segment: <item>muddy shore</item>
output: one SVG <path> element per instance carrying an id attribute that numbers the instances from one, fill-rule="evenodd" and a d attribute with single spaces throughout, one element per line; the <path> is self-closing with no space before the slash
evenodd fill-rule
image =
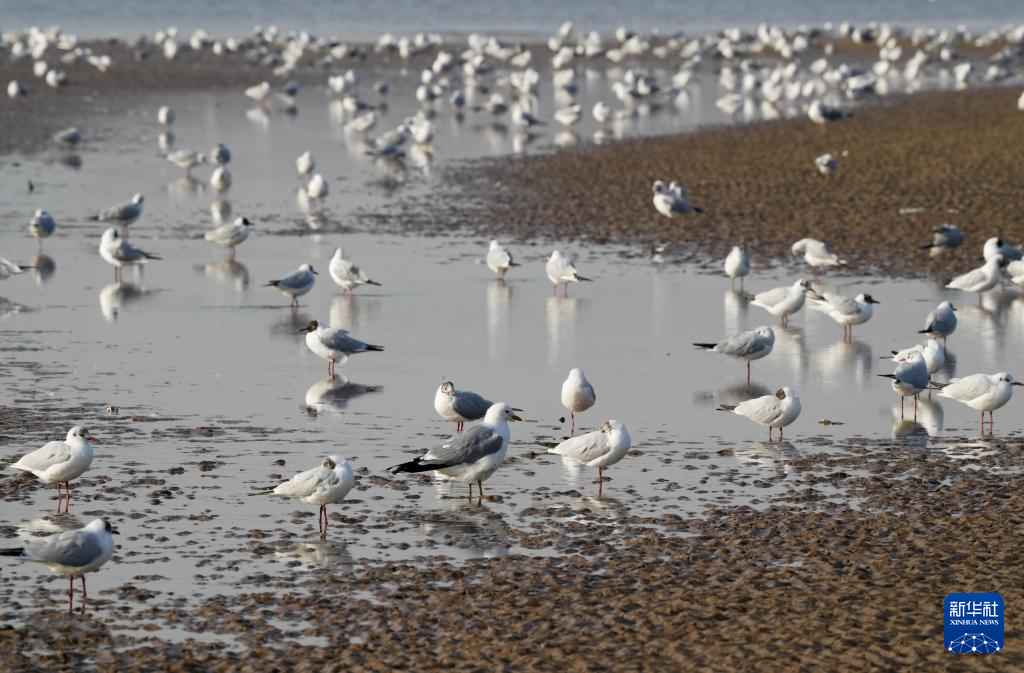
<path id="1" fill-rule="evenodd" d="M 700 133 L 634 139 L 551 154 L 472 162 L 448 169 L 452 192 L 441 208 L 420 216 L 423 229 L 458 225 L 487 235 L 518 239 L 545 237 L 575 239 L 592 243 L 669 244 L 668 258 L 718 267 L 732 245 L 746 243 L 757 265 L 790 258 L 789 245 L 807 235 L 825 240 L 850 262 L 850 271 L 898 276 L 948 275 L 975 267 L 985 238 L 997 234 L 1016 244 L 1024 241 L 1024 224 L 1017 211 L 1022 189 L 1016 161 L 1024 150 L 1024 115 L 1016 108 L 1016 88 L 922 94 L 861 106 L 852 118 L 820 129 L 805 118 L 713 129 Z M 655 179 L 681 181 L 704 213 L 671 220 L 657 214 L 651 203 L 651 185 Z M 932 228 L 945 222 L 959 225 L 968 239 L 957 253 L 933 259 L 918 247 L 930 242 Z M 830 179 L 818 175 L 813 159 L 828 151 L 839 157 L 839 172 Z M 411 217 L 420 207 L 402 209 Z"/>

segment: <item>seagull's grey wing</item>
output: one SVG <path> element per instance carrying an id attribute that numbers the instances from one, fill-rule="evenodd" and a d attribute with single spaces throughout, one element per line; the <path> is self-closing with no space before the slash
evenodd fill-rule
<path id="1" fill-rule="evenodd" d="M 916 362 L 904 362 L 899 364 L 894 371 L 893 375 L 898 381 L 912 385 L 918 388 L 927 388 L 930 378 L 927 369 L 920 360 Z"/>
<path id="2" fill-rule="evenodd" d="M 103 553 L 103 548 L 96 536 L 85 530 L 80 529 L 65 532 L 42 539 L 29 541 L 25 546 L 28 552 L 28 557 L 32 560 L 47 563 L 54 563 L 74 567 L 88 565 Z"/>
<path id="3" fill-rule="evenodd" d="M 120 245 L 116 246 L 111 253 L 116 260 L 123 262 L 135 262 L 144 259 L 146 256 L 142 250 L 122 241 Z"/>
<path id="4" fill-rule="evenodd" d="M 738 405 L 734 411 L 738 414 L 742 415 L 761 424 L 767 425 L 778 419 L 782 412 L 781 403 L 775 396 L 771 395 L 761 397 L 749 400 Z"/>
<path id="5" fill-rule="evenodd" d="M 966 401 L 972 400 L 977 398 L 988 392 L 991 387 L 991 383 L 989 378 L 981 373 L 964 377 L 960 379 L 955 379 L 948 385 L 944 387 L 941 394 L 945 395 L 957 400 Z"/>
<path id="6" fill-rule="evenodd" d="M 107 221 L 118 221 L 128 219 L 132 217 L 135 211 L 136 205 L 130 201 L 126 201 L 111 207 L 103 211 L 99 215 L 99 219 Z"/>
<path id="7" fill-rule="evenodd" d="M 462 417 L 471 420 L 475 420 L 483 418 L 489 408 L 493 403 L 476 393 L 468 391 L 456 391 L 453 403 L 453 410 Z"/>
<path id="8" fill-rule="evenodd" d="M 859 306 L 853 299 L 840 295 L 827 293 L 825 297 L 831 311 L 841 315 L 854 315 L 860 312 Z"/>
<path id="9" fill-rule="evenodd" d="M 768 306 L 773 306 L 783 301 L 788 295 L 789 287 L 779 287 L 759 293 L 753 298 L 757 303 Z"/>
<path id="10" fill-rule="evenodd" d="M 12 275 L 21 273 L 25 270 L 19 265 L 2 258 L 0 258 L 0 279 L 4 279 Z"/>
<path id="11" fill-rule="evenodd" d="M 274 489 L 273 494 L 290 497 L 301 497 L 311 495 L 324 483 L 328 483 L 336 476 L 333 470 L 320 466 L 297 474 L 288 481 L 281 484 Z"/>
<path id="12" fill-rule="evenodd" d="M 763 350 L 765 345 L 763 339 L 756 333 L 752 331 L 742 333 L 718 344 L 713 350 L 732 356 L 742 357 L 754 354 Z"/>
<path id="13" fill-rule="evenodd" d="M 345 330 L 341 328 L 332 328 L 324 331 L 320 336 L 321 342 L 328 348 L 348 353 L 364 352 L 367 348 L 367 344 L 353 337 Z"/>
<path id="14" fill-rule="evenodd" d="M 594 460 L 608 453 L 610 449 L 607 436 L 604 432 L 594 431 L 580 436 L 569 438 L 551 450 L 551 453 L 562 455 L 584 463 Z"/>
<path id="15" fill-rule="evenodd" d="M 299 288 L 305 286 L 308 282 L 308 277 L 306 271 L 296 271 L 276 281 L 278 286 L 293 289 Z"/>
<path id="16" fill-rule="evenodd" d="M 63 442 L 54 441 L 48 443 L 42 447 L 25 455 L 16 463 L 18 466 L 33 470 L 45 470 L 53 465 L 65 462 L 71 457 L 71 447 Z"/>
<path id="17" fill-rule="evenodd" d="M 978 269 L 972 270 L 954 278 L 949 282 L 948 287 L 958 288 L 969 287 L 976 285 L 984 281 L 986 277 L 984 269 Z"/>
<path id="18" fill-rule="evenodd" d="M 479 425 L 470 428 L 464 432 L 453 437 L 437 448 L 431 450 L 423 456 L 421 464 L 428 465 L 435 465 L 437 469 L 473 463 L 500 450 L 502 443 L 502 438 L 489 427 Z"/>

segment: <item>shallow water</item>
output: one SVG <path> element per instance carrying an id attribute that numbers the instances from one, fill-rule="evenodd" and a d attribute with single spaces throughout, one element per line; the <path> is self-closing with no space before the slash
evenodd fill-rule
<path id="1" fill-rule="evenodd" d="M 596 282 L 572 287 L 568 298 L 553 297 L 542 268 L 551 244 L 509 243 L 522 265 L 501 285 L 481 263 L 487 241 L 459 236 L 406 235 L 385 219 L 378 232 L 358 214 L 376 212 L 404 193 L 425 193 L 433 184 L 421 168 L 389 173 L 346 145 L 339 130 L 324 143 L 324 128 L 336 128 L 326 99 L 309 92 L 298 116 L 272 114 L 264 123 L 247 120 L 240 94 L 209 92 L 176 97 L 178 144 L 205 149 L 220 139 L 233 148 L 235 185 L 225 196 L 258 227 L 233 264 L 203 239 L 214 196 L 203 182 L 190 183 L 158 155 L 151 113 L 163 101 L 151 95 L 124 97 L 108 117 L 89 117 L 81 169 L 69 168 L 52 152 L 0 164 L 0 252 L 27 262 L 37 248 L 24 226 L 33 208 L 47 207 L 58 220 L 58 232 L 42 246 L 52 268 L 3 282 L 0 291 L 19 308 L 1 312 L 3 404 L 85 424 L 103 441 L 61 527 L 77 526 L 100 514 L 113 517 L 121 531 L 117 561 L 89 579 L 98 609 L 116 608 L 116 589 L 128 583 L 154 593 L 153 602 L 193 601 L 239 590 L 240 579 L 262 572 L 279 579 L 308 570 L 344 573 L 374 560 L 564 553 L 573 538 L 536 545 L 529 533 L 539 525 L 607 526 L 634 525 L 663 514 L 701 515 L 708 507 L 772 502 L 802 487 L 788 478 L 791 462 L 819 452 L 846 452 L 861 440 L 906 436 L 905 449 L 942 451 L 966 465 L 993 449 L 979 434 L 975 412 L 955 403 L 922 399 L 916 422 L 899 420 L 898 400 L 878 374 L 892 371 L 881 355 L 915 342 L 925 314 L 945 297 L 960 305 L 960 328 L 949 344 L 956 361 L 943 375 L 1012 370 L 1021 359 L 1024 302 L 1010 289 L 974 301 L 923 282 L 844 277 L 834 283 L 844 294 L 867 290 L 881 302 L 874 319 L 843 344 L 840 328 L 823 315 L 801 313 L 778 335 L 774 354 L 754 364 L 754 385 L 746 387 L 744 365 L 690 346 L 773 321 L 742 298 L 712 269 L 653 265 L 641 251 L 558 242 Z M 436 444 L 453 430 L 433 413 L 433 393 L 442 378 L 523 409 L 527 422 L 514 424 L 510 462 L 485 484 L 490 502 L 466 504 L 464 486 L 384 473 L 384 469 Z M 587 430 L 612 417 L 627 423 L 638 452 L 610 470 L 602 501 L 595 498 L 594 472 L 531 453 L 568 431 L 559 402 L 560 383 L 571 367 L 581 366 L 597 388 L 598 404 L 577 420 Z M 346 455 L 362 475 L 325 543 L 316 538 L 311 507 L 248 495 L 317 463 L 330 452 Z M 132 242 L 163 257 L 119 285 L 95 252 L 100 228 L 84 216 L 136 192 L 146 193 L 146 213 L 131 229 Z M 787 432 L 788 443 L 768 443 L 761 427 L 714 409 L 782 386 L 795 386 L 803 398 L 804 414 Z M 298 330 L 311 319 L 328 320 L 387 350 L 355 356 L 328 382 L 325 363 L 308 351 Z M 3 564 L 1 592 L 13 612 L 61 602 L 65 581 L 34 568 Z M 324 218 L 313 231 L 295 200 L 292 160 L 305 147 L 313 148 L 333 187 Z M 508 152 L 513 146 L 504 135 L 498 141 L 468 122 L 442 126 L 437 160 Z M 341 244 L 382 285 L 343 298 L 325 271 L 334 248 Z M 52 490 L 26 490 L 2 508 L 3 526 L 51 525 Z M 295 312 L 281 294 L 262 285 L 305 262 L 323 272 Z M 68 430 L 58 421 L 3 443 L 3 458 L 13 458 Z M 760 267 L 746 284 L 753 291 L 793 282 L 793 269 Z M 995 418 L 998 435 L 1019 434 L 1012 405 Z M 686 127 L 694 118 L 667 114 L 653 128 Z M 829 497 L 856 506 L 856 498 L 821 486 Z"/>

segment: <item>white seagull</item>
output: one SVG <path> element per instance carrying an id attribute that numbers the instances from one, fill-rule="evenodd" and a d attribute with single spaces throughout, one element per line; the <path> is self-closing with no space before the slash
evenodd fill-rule
<path id="1" fill-rule="evenodd" d="M 514 261 L 510 252 L 496 240 L 491 239 L 486 257 L 486 264 L 499 278 L 503 280 L 509 268 L 520 265 Z"/>
<path id="2" fill-rule="evenodd" d="M 827 153 L 817 157 L 815 160 L 815 164 L 818 171 L 821 175 L 828 177 L 836 173 L 838 168 L 838 160 L 833 154 Z"/>
<path id="3" fill-rule="evenodd" d="M 317 355 L 328 361 L 328 377 L 334 377 L 337 363 L 343 363 L 353 354 L 367 352 L 383 351 L 384 347 L 365 343 L 355 338 L 345 329 L 338 327 L 330 327 L 322 324 L 313 319 L 307 326 L 299 331 L 307 333 L 305 339 L 308 348 Z"/>
<path id="4" fill-rule="evenodd" d="M 677 183 L 667 186 L 660 180 L 656 180 L 653 184 L 652 189 L 653 195 L 652 200 L 656 210 L 665 217 L 674 218 L 681 214 L 703 213 L 702 209 L 690 203 L 685 189 Z"/>
<path id="5" fill-rule="evenodd" d="M 812 297 L 810 307 L 814 310 L 824 313 L 844 327 L 844 337 L 852 339 L 853 327 L 867 322 L 873 316 L 873 305 L 881 303 L 872 298 L 870 294 L 862 293 L 851 299 L 838 294 L 825 292 L 820 298 Z"/>
<path id="6" fill-rule="evenodd" d="M 1002 275 L 1003 256 L 997 254 L 987 260 L 983 266 L 956 277 L 949 281 L 945 287 L 949 289 L 955 289 L 980 294 L 986 292 L 996 287 L 1000 282 Z"/>
<path id="7" fill-rule="evenodd" d="M 906 361 L 912 352 L 920 352 L 924 358 L 929 374 L 933 374 L 942 369 L 946 361 L 946 355 L 945 346 L 939 341 L 933 337 L 930 337 L 922 343 L 899 351 L 891 351 L 892 355 L 892 361 L 897 362 Z"/>
<path id="8" fill-rule="evenodd" d="M 546 273 L 553 286 L 553 296 L 557 296 L 557 288 L 562 283 L 564 296 L 568 297 L 568 284 L 583 281 L 591 282 L 591 279 L 578 274 L 575 264 L 559 250 L 554 250 L 548 260 L 545 267 Z"/>
<path id="9" fill-rule="evenodd" d="M 174 110 L 167 106 L 161 106 L 157 112 L 157 119 L 159 123 L 164 126 L 170 126 L 174 123 L 176 116 Z"/>
<path id="10" fill-rule="evenodd" d="M 48 211 L 41 209 L 37 209 L 34 213 L 29 223 L 29 228 L 32 235 L 40 241 L 40 247 L 42 244 L 42 239 L 46 238 L 53 234 L 56 228 L 56 221 Z"/>
<path id="11" fill-rule="evenodd" d="M 366 284 L 377 286 L 382 284 L 369 278 L 358 265 L 346 258 L 345 252 L 342 247 L 337 247 L 329 263 L 329 274 L 336 283 L 343 288 L 343 293 L 349 293 L 361 285 Z"/>
<path id="12" fill-rule="evenodd" d="M 900 413 L 902 419 L 904 410 L 904 399 L 908 396 L 914 397 L 915 415 L 917 407 L 917 396 L 929 386 L 930 376 L 923 354 L 919 351 L 909 351 L 898 360 L 898 365 L 892 374 L 878 375 L 881 377 L 891 379 L 891 387 L 900 397 Z"/>
<path id="13" fill-rule="evenodd" d="M 751 362 L 764 357 L 772 352 L 775 340 L 774 332 L 770 327 L 760 326 L 753 330 L 744 332 L 718 343 L 693 343 L 698 348 L 723 354 L 746 361 L 747 377 L 748 384 L 750 383 L 751 369 Z"/>
<path id="14" fill-rule="evenodd" d="M 322 200 L 329 194 L 329 186 L 325 178 L 320 173 L 316 173 L 310 180 L 306 187 L 306 193 L 309 199 Z"/>
<path id="15" fill-rule="evenodd" d="M 264 285 L 274 287 L 290 298 L 293 306 L 298 306 L 298 297 L 305 295 L 311 290 L 314 284 L 317 273 L 310 264 L 306 263 L 301 265 L 297 270 L 286 276 L 280 279 L 270 281 Z"/>
<path id="16" fill-rule="evenodd" d="M 317 165 L 315 159 L 310 151 L 306 151 L 298 157 L 295 163 L 298 174 L 300 178 L 305 178 L 310 175 Z"/>
<path id="17" fill-rule="evenodd" d="M 784 327 L 788 322 L 788 317 L 798 312 L 804 306 L 806 294 L 810 294 L 816 297 L 820 296 L 813 290 L 810 282 L 804 279 L 796 281 L 793 285 L 786 287 L 779 287 L 758 293 L 750 298 L 752 305 L 763 308 L 773 315 L 779 317 Z"/>
<path id="18" fill-rule="evenodd" d="M 1024 386 L 1008 373 L 1003 372 L 991 375 L 985 374 L 976 374 L 952 380 L 947 384 L 933 384 L 941 390 L 937 395 L 961 402 L 982 413 L 982 432 L 984 432 L 984 413 L 989 411 L 990 433 L 994 422 L 993 412 L 1003 406 L 1011 399 L 1014 386 Z"/>
<path id="19" fill-rule="evenodd" d="M 129 201 L 123 202 L 102 211 L 96 215 L 88 217 L 91 220 L 112 223 L 122 228 L 126 227 L 138 220 L 143 211 L 144 197 L 141 193 L 135 193 Z"/>
<path id="20" fill-rule="evenodd" d="M 64 441 L 52 441 L 20 458 L 11 468 L 33 474 L 45 484 L 56 484 L 58 491 L 58 511 L 60 500 L 66 497 L 70 502 L 70 481 L 79 477 L 90 467 L 94 455 L 93 448 L 89 440 L 94 439 L 87 428 L 76 426 L 69 430 Z M 61 483 L 65 486 L 66 494 L 61 493 Z"/>
<path id="21" fill-rule="evenodd" d="M 599 497 L 601 495 L 603 483 L 603 469 L 621 461 L 626 455 L 631 447 L 631 438 L 625 425 L 618 420 L 606 420 L 598 430 L 578 436 L 569 438 L 559 444 L 549 443 L 541 444 L 547 448 L 547 453 L 560 455 L 587 466 L 598 468 Z"/>
<path id="22" fill-rule="evenodd" d="M 477 483 L 479 500 L 483 497 L 482 482 L 491 476 L 504 461 L 508 448 L 510 433 L 508 422 L 522 420 L 508 404 L 495 402 L 487 411 L 482 422 L 447 440 L 440 447 L 432 449 L 416 459 L 387 468 L 392 474 L 434 471 L 469 485 L 469 497 L 472 498 L 472 483 Z"/>
<path id="23" fill-rule="evenodd" d="M 184 169 L 186 178 L 191 178 L 191 170 L 195 167 L 206 163 L 206 155 L 192 150 L 182 148 L 166 154 L 166 159 L 180 168 Z"/>
<path id="24" fill-rule="evenodd" d="M 740 278 L 742 288 L 742 279 L 750 273 L 750 263 L 749 256 L 745 248 L 738 246 L 734 246 L 726 258 L 724 264 L 725 274 L 733 280 Z"/>
<path id="25" fill-rule="evenodd" d="M 353 488 L 355 483 L 352 467 L 345 458 L 338 455 L 331 455 L 324 459 L 320 466 L 296 474 L 289 480 L 279 485 L 266 494 L 297 500 L 306 504 L 319 505 L 318 523 L 321 535 L 325 535 L 328 525 L 327 505 L 341 502 Z"/>
<path id="26" fill-rule="evenodd" d="M 457 390 L 451 381 L 444 381 L 435 393 L 434 406 L 436 412 L 444 420 L 456 423 L 456 432 L 461 432 L 466 421 L 473 421 L 483 418 L 493 402 L 474 392 L 469 391 Z"/>
<path id="27" fill-rule="evenodd" d="M 99 254 L 104 260 L 115 267 L 115 282 L 120 284 L 122 277 L 122 269 L 126 266 L 134 266 L 144 264 L 151 260 L 160 260 L 160 257 L 144 251 L 130 244 L 122 239 L 116 228 L 110 227 L 103 233 L 99 246 Z"/>
<path id="28" fill-rule="evenodd" d="M 820 268 L 826 267 L 845 266 L 847 262 L 834 253 L 826 243 L 812 238 L 805 238 L 794 243 L 791 249 L 793 255 L 802 255 L 805 261 L 813 270 L 817 274 Z"/>
<path id="29" fill-rule="evenodd" d="M 580 368 L 572 368 L 561 387 L 561 403 L 571 414 L 571 435 L 575 430 L 575 413 L 585 411 L 593 406 L 596 401 L 596 392 Z"/>
<path id="30" fill-rule="evenodd" d="M 737 405 L 720 405 L 719 410 L 733 413 L 747 418 L 769 428 L 769 441 L 771 441 L 774 427 L 779 429 L 779 440 L 783 440 L 783 428 L 796 420 L 801 413 L 801 402 L 795 390 L 790 387 L 784 387 L 777 390 L 774 395 L 768 395 L 748 400 Z"/>
<path id="31" fill-rule="evenodd" d="M 987 262 L 997 255 L 1002 257 L 1006 261 L 1016 261 L 1024 258 L 1024 252 L 1019 247 L 1008 244 L 998 237 L 992 237 L 987 239 L 983 247 L 983 257 Z"/>
<path id="32" fill-rule="evenodd" d="M 233 222 L 224 224 L 204 234 L 204 239 L 221 247 L 229 249 L 229 259 L 234 260 L 235 256 L 235 247 L 245 241 L 253 231 L 254 227 L 246 217 L 238 217 Z"/>
<path id="33" fill-rule="evenodd" d="M 87 596 L 85 574 L 96 571 L 111 558 L 115 549 L 115 545 L 112 535 L 118 532 L 110 523 L 103 519 L 95 519 L 83 528 L 64 532 L 44 538 L 26 541 L 24 547 L 0 549 L 0 556 L 13 556 L 47 565 L 52 572 L 69 576 L 69 614 L 72 610 L 73 590 L 73 580 L 76 575 L 82 580 L 83 615 L 85 608 L 84 600 Z"/>
<path id="34" fill-rule="evenodd" d="M 956 331 L 957 325 L 956 308 L 948 301 L 943 301 L 932 311 L 928 315 L 926 319 L 926 325 L 924 329 L 919 331 L 920 334 L 928 334 L 936 337 L 941 336 L 945 342 L 947 337 Z"/>

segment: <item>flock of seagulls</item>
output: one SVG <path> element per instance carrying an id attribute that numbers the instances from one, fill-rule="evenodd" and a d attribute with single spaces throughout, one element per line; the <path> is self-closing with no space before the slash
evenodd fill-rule
<path id="1" fill-rule="evenodd" d="M 436 35 L 381 36 L 371 51 L 403 59 L 432 54 L 415 93 L 421 111 L 373 137 L 391 86 L 380 80 L 361 94 L 359 74 L 353 70 L 328 76 L 325 88 L 345 112 L 345 131 L 365 139 L 368 156 L 401 161 L 414 146 L 428 146 L 436 136 L 432 119 L 445 104 L 456 116 L 471 111 L 498 124 L 507 122 L 521 134 L 537 134 L 553 122 L 571 132 L 587 113 L 576 100 L 580 72 L 601 58 L 611 66 L 613 101 L 597 101 L 588 112 L 604 135 L 606 126 L 646 114 L 664 104 L 683 99 L 694 74 L 713 61 L 726 94 L 717 105 L 731 115 L 756 110 L 765 118 L 802 115 L 823 128 L 851 116 L 847 104 L 900 87 L 912 91 L 928 77 L 955 77 L 958 87 L 973 82 L 973 66 L 952 47 L 963 42 L 986 47 L 1023 38 L 1010 28 L 973 37 L 967 30 L 902 32 L 887 24 L 787 30 L 766 24 L 751 32 L 735 29 L 688 39 L 680 33 L 654 39 L 620 28 L 611 41 L 566 22 L 547 42 L 557 108 L 548 116 L 539 112 L 540 50 L 504 43 L 491 35 L 471 34 L 460 49 Z M 258 108 L 295 111 L 300 88 L 291 78 L 304 61 L 335 72 L 343 60 L 368 58 L 370 51 L 307 33 L 284 33 L 270 27 L 244 39 L 215 40 L 200 31 L 183 41 L 174 29 L 128 43 L 140 61 L 155 53 L 172 60 L 188 49 L 216 54 L 241 53 L 287 82 L 279 87 L 264 81 L 243 91 Z M 456 433 L 436 447 L 388 469 L 394 474 L 432 472 L 464 483 L 482 499 L 484 482 L 502 466 L 510 446 L 510 422 L 522 420 L 517 409 L 444 381 L 435 392 L 434 409 L 441 419 L 456 424 Z M 885 376 L 902 401 L 929 391 L 964 404 L 988 416 L 1011 400 L 1013 387 L 1022 385 L 1008 373 L 976 374 L 945 382 L 931 379 L 945 361 L 945 341 L 956 329 L 955 309 L 944 301 L 925 320 L 926 342 L 892 353 L 895 370 Z M 573 367 L 561 387 L 561 402 L 571 418 L 570 437 L 544 446 L 551 453 L 597 469 L 600 495 L 604 469 L 621 461 L 631 449 L 631 436 L 622 421 L 607 420 L 596 430 L 575 436 L 576 415 L 595 406 L 596 391 L 581 369 Z M 102 518 L 86 526 L 0 553 L 41 563 L 69 578 L 69 600 L 76 575 L 85 598 L 85 574 L 97 570 L 113 556 L 115 528 Z M 0 36 L 0 54 L 34 60 L 33 73 L 53 88 L 71 86 L 74 80 L 62 67 L 84 62 L 104 73 L 113 62 L 58 30 L 32 30 Z M 866 292 L 850 297 L 816 289 L 811 281 L 803 279 L 744 297 L 785 323 L 807 303 L 842 326 L 847 339 L 855 326 L 868 323 L 878 302 Z M 89 469 L 93 459 L 92 434 L 76 425 L 62 442 L 50 442 L 9 466 L 58 487 L 58 507 L 71 503 L 70 483 Z M 259 493 L 319 506 L 320 534 L 328 528 L 327 505 L 342 502 L 354 486 L 353 470 L 345 457 L 330 454 L 319 465 Z M 99 256 L 114 268 L 118 284 L 124 269 L 162 259 L 128 242 L 129 227 L 144 214 L 144 195 L 134 197 L 89 217 L 110 226 L 100 234 Z M 165 105 L 156 112 L 164 158 L 191 179 L 193 168 L 212 164 L 210 183 L 219 193 L 231 189 L 231 151 L 221 143 L 208 152 L 173 147 L 174 110 Z M 1024 286 L 1023 251 L 993 237 L 984 244 L 984 265 L 949 281 L 948 288 L 981 295 L 1005 279 Z M 783 385 L 775 393 L 719 408 L 767 427 L 770 441 L 799 418 L 802 406 L 797 390 Z M 329 378 L 352 355 L 385 349 L 359 340 L 343 328 L 312 320 L 302 330 L 308 348 L 327 362 Z M 745 361 L 749 384 L 751 362 L 771 355 L 776 337 L 771 327 L 762 326 L 715 342 L 697 343 L 698 348 Z M 651 201 L 657 213 L 672 219 L 702 214 L 681 183 L 654 181 Z M 330 196 L 330 185 L 307 150 L 294 161 L 301 192 L 314 208 Z M 791 246 L 816 275 L 849 264 L 822 241 L 805 237 Z M 227 250 L 231 260 L 256 228 L 245 216 L 205 232 L 204 240 Z M 329 263 L 329 275 L 348 294 L 363 285 L 378 285 L 338 247 Z M 267 283 L 296 305 L 313 287 L 318 273 L 306 262 L 290 273 Z M 590 282 L 563 251 L 554 249 L 544 266 L 554 294 L 571 283 Z M 871 67 L 852 66 L 833 57 L 836 38 L 877 45 L 880 57 Z M 496 239 L 489 244 L 484 261 L 501 282 L 519 263 Z M 954 224 L 937 227 L 925 248 L 934 253 L 958 248 L 966 238 Z M 734 246 L 724 261 L 724 274 L 742 284 L 752 269 L 746 246 Z M 40 208 L 27 226 L 40 245 L 58 229 L 54 217 Z M 1008 48 L 995 52 L 983 81 L 1006 80 L 1014 53 Z M 667 81 L 659 81 L 652 69 L 618 67 L 628 58 L 675 65 Z M 82 131 L 71 126 L 53 134 L 52 141 L 68 148 L 82 143 Z M 838 172 L 838 158 L 827 153 L 813 160 L 818 172 L 827 177 Z M 30 91 L 24 82 L 10 81 L 6 93 L 23 104 Z M 0 281 L 29 267 L 0 258 Z"/>

